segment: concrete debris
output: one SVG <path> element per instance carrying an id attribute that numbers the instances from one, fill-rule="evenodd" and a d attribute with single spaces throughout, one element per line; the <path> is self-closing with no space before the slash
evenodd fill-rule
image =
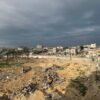
<path id="1" fill-rule="evenodd" d="M 22 68 L 22 73 L 26 73 L 30 71 L 32 68 L 29 66 L 25 67 Z"/>
<path id="2" fill-rule="evenodd" d="M 47 91 L 49 88 L 53 89 L 55 84 L 56 85 L 57 85 L 63 81 L 63 79 L 59 77 L 56 71 L 61 69 L 59 68 L 61 67 L 54 65 L 51 67 L 50 67 L 36 71 L 35 75 L 38 77 L 33 78 L 33 82 L 34 80 L 38 85 L 37 89 L 42 91 L 44 93 L 46 100 L 58 100 L 55 98 L 60 98 L 61 96 L 56 92 L 55 92 L 52 94 L 48 94 Z"/>
<path id="3" fill-rule="evenodd" d="M 47 89 L 51 88 L 52 90 L 55 84 L 60 84 L 58 83 L 63 81 L 62 80 L 59 76 L 58 77 L 57 70 L 61 70 L 61 67 L 59 66 L 53 65 L 53 66 L 45 68 L 40 68 L 42 67 L 33 69 L 30 67 L 23 67 L 22 69 L 23 73 L 22 74 L 29 72 L 31 70 L 33 70 L 34 74 L 35 73 L 32 78 L 33 79 L 30 79 L 27 83 L 22 85 L 21 87 L 16 90 L 14 90 L 14 92 L 10 94 L 10 98 L 11 98 L 16 95 L 17 97 L 17 95 L 21 95 L 28 96 L 33 93 L 37 90 L 38 90 L 42 91 L 45 95 L 47 99 L 48 100 L 55 100 L 50 98 L 55 98 L 59 97 L 57 93 L 52 94 L 48 94 L 47 91 Z M 14 76 L 18 77 L 12 73 L 2 74 L 0 72 L 0 79 L 12 79 L 12 77 L 16 77 Z M 8 99 L 3 99 L 6 100 L 10 100 Z"/>
<path id="4" fill-rule="evenodd" d="M 64 70 L 64 68 L 60 66 L 56 65 L 54 65 L 50 68 L 55 71 L 60 70 Z"/>
<path id="5" fill-rule="evenodd" d="M 59 80 L 59 76 L 58 76 L 57 72 L 54 71 L 52 67 L 51 68 L 47 68 L 44 73 L 44 75 L 43 82 L 44 82 L 51 86 L 52 84 Z"/>
<path id="6" fill-rule="evenodd" d="M 58 81 L 62 81 L 62 79 L 60 79 L 56 71 L 54 71 L 60 69 L 60 67 L 59 66 L 55 66 L 53 65 L 52 67 L 44 68 L 36 68 L 34 69 L 35 73 L 34 77 L 32 79 L 31 83 L 24 86 L 22 88 L 20 91 L 20 93 L 24 95 L 25 96 L 30 95 L 30 94 L 35 92 L 35 90 L 39 90 L 43 92 L 44 92 L 44 94 L 48 97 L 46 98 L 50 98 L 50 97 L 46 92 L 47 89 L 52 88 L 53 88 L 54 83 L 55 84 L 57 84 Z M 54 98 L 54 93 L 53 96 Z"/>
<path id="7" fill-rule="evenodd" d="M 31 83 L 27 85 L 22 88 L 20 92 L 23 94 L 24 94 L 24 96 L 28 95 L 32 93 L 36 90 L 37 84 L 36 84 Z"/>
<path id="8" fill-rule="evenodd" d="M 51 93 L 53 94 L 49 94 L 45 96 L 45 100 L 61 100 L 61 97 L 63 97 L 56 92 Z"/>

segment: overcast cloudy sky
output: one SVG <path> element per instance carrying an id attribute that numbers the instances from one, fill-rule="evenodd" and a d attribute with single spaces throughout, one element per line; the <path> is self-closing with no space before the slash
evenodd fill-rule
<path id="1" fill-rule="evenodd" d="M 65 46 L 83 44 L 88 43 L 92 43 L 96 42 L 96 43 L 100 44 L 100 0 L 0 0 L 0 46 L 10 46 L 10 47 L 22 45 L 31 46 L 33 46 L 37 44 L 43 44 L 51 46 L 59 45 L 63 45 Z"/>

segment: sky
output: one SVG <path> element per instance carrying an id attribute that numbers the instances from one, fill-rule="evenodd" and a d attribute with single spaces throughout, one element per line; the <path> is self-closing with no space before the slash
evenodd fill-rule
<path id="1" fill-rule="evenodd" d="M 48 46 L 55 46 L 60 45 L 65 46 L 80 45 L 94 43 L 100 44 L 100 0 L 0 0 L 0 47 L 9 47 L 24 46 L 28 46 L 30 47 L 34 46 L 38 44 L 42 44 Z"/>

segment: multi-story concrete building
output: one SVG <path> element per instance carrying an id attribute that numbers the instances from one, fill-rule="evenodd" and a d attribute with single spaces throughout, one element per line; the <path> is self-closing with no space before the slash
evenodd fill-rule
<path id="1" fill-rule="evenodd" d="M 37 45 L 36 48 L 39 49 L 43 49 L 43 45 Z"/>

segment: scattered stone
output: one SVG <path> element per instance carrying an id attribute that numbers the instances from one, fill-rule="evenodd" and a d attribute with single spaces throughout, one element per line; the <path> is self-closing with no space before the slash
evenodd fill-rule
<path id="1" fill-rule="evenodd" d="M 49 67 L 54 71 L 61 70 L 65 69 L 62 67 L 54 64 L 52 67 Z"/>
<path id="2" fill-rule="evenodd" d="M 25 67 L 22 68 L 22 73 L 26 73 L 30 71 L 32 68 L 29 66 Z"/>
<path id="3" fill-rule="evenodd" d="M 18 76 L 16 74 L 9 72 L 6 73 L 2 72 L 0 74 L 0 80 L 7 80 L 14 79 Z"/>

